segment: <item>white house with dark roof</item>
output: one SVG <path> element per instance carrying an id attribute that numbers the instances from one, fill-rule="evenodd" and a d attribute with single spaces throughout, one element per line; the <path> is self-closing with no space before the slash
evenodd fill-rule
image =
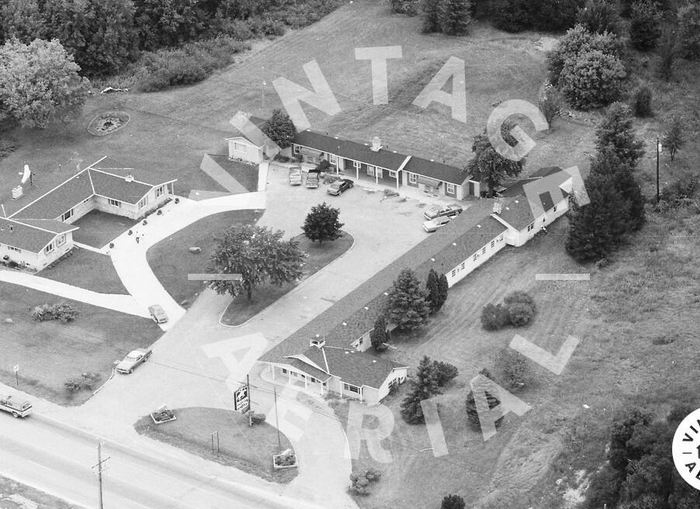
<path id="1" fill-rule="evenodd" d="M 284 380 L 288 384 L 302 385 L 305 390 L 315 392 L 321 395 L 331 392 L 341 396 L 357 399 L 368 404 L 376 404 L 389 394 L 391 388 L 404 382 L 407 377 L 408 366 L 352 349 L 326 345 L 324 340 L 313 339 L 308 348 L 301 353 L 288 355 L 278 361 L 270 363 L 272 379 L 278 381 Z"/>
<path id="2" fill-rule="evenodd" d="M 174 192 L 174 179 L 161 179 L 139 174 L 132 168 L 116 167 L 107 160 L 102 158 L 14 212 L 3 220 L 4 231 L 0 231 L 0 254 L 4 262 L 11 262 L 35 270 L 42 270 L 73 247 L 72 232 L 79 228 L 68 226 L 93 210 L 97 210 L 137 220 L 164 203 Z"/>
<path id="3" fill-rule="evenodd" d="M 469 195 L 479 196 L 479 183 L 467 179 L 461 169 L 431 160 L 403 154 L 383 146 L 378 138 L 374 138 L 371 144 L 365 144 L 330 136 L 311 130 L 306 130 L 297 134 L 292 145 L 292 154 L 307 162 L 316 164 L 326 159 L 336 172 L 342 172 L 359 180 L 372 180 L 377 184 L 381 183 L 393 187 L 397 190 L 403 187 L 414 187 L 421 191 L 432 192 L 461 200 Z"/>

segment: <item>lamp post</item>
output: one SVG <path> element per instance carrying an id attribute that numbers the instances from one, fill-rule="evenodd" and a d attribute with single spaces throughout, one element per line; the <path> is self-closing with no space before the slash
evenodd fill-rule
<path id="1" fill-rule="evenodd" d="M 658 136 L 656 139 L 656 200 L 658 205 L 660 198 L 659 173 L 659 156 L 662 151 L 662 146 L 660 142 Z"/>

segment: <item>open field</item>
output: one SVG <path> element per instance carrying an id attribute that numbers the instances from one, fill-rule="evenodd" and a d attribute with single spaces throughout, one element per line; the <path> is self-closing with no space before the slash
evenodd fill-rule
<path id="1" fill-rule="evenodd" d="M 42 277 L 100 293 L 117 294 L 129 294 L 121 282 L 109 256 L 77 247 L 71 251 L 71 256 L 64 258 L 53 267 L 42 270 L 38 275 Z"/>
<path id="2" fill-rule="evenodd" d="M 221 320 L 224 324 L 234 326 L 242 324 L 297 286 L 300 283 L 288 283 L 281 286 L 267 285 L 255 289 L 250 302 L 244 294 L 236 297 L 227 308 Z M 326 242 L 322 244 L 310 242 L 303 234 L 292 238 L 299 243 L 299 247 L 307 256 L 303 269 L 303 275 L 300 282 L 316 273 L 348 250 L 354 242 L 352 236 L 344 232 L 342 237 L 332 242 Z"/>
<path id="3" fill-rule="evenodd" d="M 10 479 L 0 476 L 0 508 L 5 509 L 78 509 L 74 506 L 70 505 L 63 501 L 45 493 L 23 484 L 18 483 Z"/>
<path id="4" fill-rule="evenodd" d="M 177 302 L 191 301 L 195 298 L 195 294 L 201 291 L 203 283 L 199 281 L 189 281 L 187 277 L 188 273 L 205 273 L 211 256 L 216 246 L 216 237 L 232 226 L 255 223 L 262 211 L 248 210 L 238 210 L 211 215 L 199 220 L 160 242 L 148 250 L 147 255 L 148 262 L 159 281 Z M 198 246 L 203 250 L 198 254 L 193 254 L 188 251 L 189 247 Z"/>
<path id="5" fill-rule="evenodd" d="M 73 224 L 81 228 L 72 234 L 75 241 L 81 243 L 97 248 L 101 248 L 107 245 L 111 241 L 126 231 L 138 222 L 126 217 L 109 214 L 97 210 L 93 210 Z"/>
<path id="6" fill-rule="evenodd" d="M 109 377 L 113 363 L 134 348 L 151 345 L 159 336 L 161 331 L 152 321 L 73 301 L 7 283 L 0 283 L 0 318 L 12 318 L 14 324 L 0 323 L 0 336 L 2 340 L 2 356 L 0 360 L 0 381 L 15 386 L 14 364 L 20 366 L 19 389 L 63 405 L 77 405 L 88 399 L 91 393 L 87 391 L 82 391 L 72 396 L 66 392 L 63 385 L 66 380 L 85 372 L 97 372 L 105 380 Z M 81 313 L 73 323 L 63 324 L 57 321 L 37 322 L 32 319 L 30 313 L 33 306 L 55 302 L 67 302 Z"/>
<path id="7" fill-rule="evenodd" d="M 212 408 L 184 408 L 175 410 L 177 420 L 159 425 L 155 425 L 150 416 L 143 417 L 134 426 L 139 433 L 182 449 L 202 457 L 226 465 L 230 465 L 273 482 L 288 483 L 297 475 L 297 469 L 289 469 L 275 470 L 272 465 L 272 455 L 279 453 L 277 430 L 267 422 L 249 428 L 247 416 L 232 411 Z M 218 430 L 218 452 L 212 449 L 211 434 Z M 282 450 L 292 447 L 287 437 L 281 434 Z"/>

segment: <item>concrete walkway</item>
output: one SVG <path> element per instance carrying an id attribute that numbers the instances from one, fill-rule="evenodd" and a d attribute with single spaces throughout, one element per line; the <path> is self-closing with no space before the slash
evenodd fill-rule
<path id="1" fill-rule="evenodd" d="M 154 304 L 160 304 L 168 315 L 169 321 L 160 325 L 163 330 L 168 330 L 185 314 L 185 310 L 174 300 L 157 279 L 148 263 L 146 254 L 149 248 L 198 220 L 213 214 L 234 210 L 265 209 L 265 193 L 247 193 L 218 197 L 200 201 L 195 201 L 180 197 L 178 203 L 172 201 L 162 208 L 162 215 L 153 214 L 148 218 L 145 226 L 142 221 L 131 229 L 132 235 L 125 232 L 114 240 L 114 247 L 109 252 L 116 270 L 124 286 L 137 302 L 146 308 Z M 187 274 L 182 274 L 182 278 L 187 278 Z"/>
<path id="2" fill-rule="evenodd" d="M 147 307 L 141 304 L 130 295 L 112 294 L 103 294 L 23 272 L 0 269 L 0 281 L 11 283 L 58 296 L 63 298 L 85 303 L 140 317 L 150 317 Z"/>

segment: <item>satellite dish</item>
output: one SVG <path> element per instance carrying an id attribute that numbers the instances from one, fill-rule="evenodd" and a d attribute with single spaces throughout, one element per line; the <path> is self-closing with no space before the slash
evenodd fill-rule
<path id="1" fill-rule="evenodd" d="M 21 184 L 25 184 L 26 182 L 30 180 L 31 174 L 28 164 L 25 164 L 24 167 L 23 172 L 19 173 L 22 175 Z"/>

